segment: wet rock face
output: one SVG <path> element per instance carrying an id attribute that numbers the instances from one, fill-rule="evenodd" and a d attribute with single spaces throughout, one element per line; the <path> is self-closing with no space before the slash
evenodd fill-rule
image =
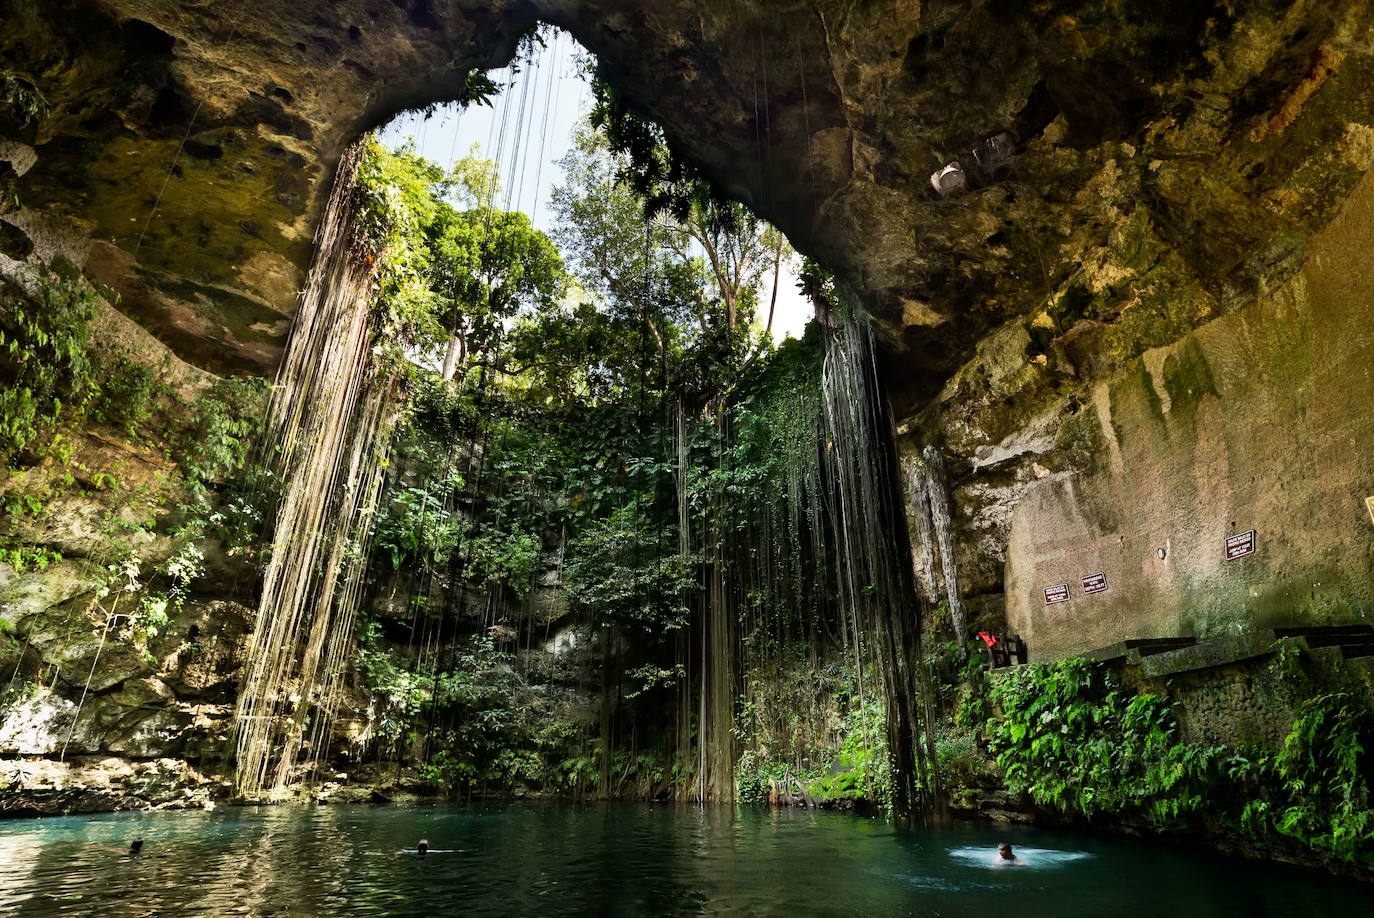
<path id="1" fill-rule="evenodd" d="M 6 791 L 0 795 L 0 816 L 44 816 L 91 812 L 198 807 L 212 808 L 215 801 L 227 798 L 229 789 L 226 782 L 214 781 L 182 760 L 167 758 L 133 762 L 123 758 L 75 757 L 64 762 L 35 760 L 6 762 L 0 774 L 0 784 Z"/>
<path id="2" fill-rule="evenodd" d="M 1048 368 L 1074 376 L 1172 339 L 1283 276 L 1368 162 L 1370 10 L 1359 2 L 1173 4 L 1160 0 L 1044 3 L 742 0 L 733 4 L 680 0 L 372 0 L 186 4 L 157 0 L 5 0 L 0 138 L 21 152 L 0 153 L 23 207 L 10 224 L 65 238 L 90 273 L 120 293 L 124 310 L 203 367 L 268 371 L 275 363 L 308 257 L 313 226 L 334 159 L 347 140 L 402 108 L 455 97 L 467 69 L 504 63 L 518 36 L 540 18 L 566 27 L 603 58 L 607 76 L 721 184 L 784 228 L 799 247 L 834 268 L 885 329 L 894 391 L 911 408 L 928 398 L 966 358 L 982 333 L 1009 320 L 1023 321 Z M 930 177 L 957 162 L 960 181 L 937 190 Z"/>
<path id="3" fill-rule="evenodd" d="M 1061 656 L 1131 637 L 1231 634 L 1262 626 L 1367 622 L 1374 613 L 1374 558 L 1369 551 L 1374 527 L 1365 499 L 1374 493 L 1374 470 L 1368 460 L 1374 417 L 1360 407 L 1374 401 L 1374 295 L 1374 180 L 1371 175 L 1310 248 L 1301 271 L 1275 291 L 1165 347 L 1150 350 L 1114 377 L 1097 382 L 1060 432 L 1053 454 L 1037 457 L 1055 470 L 1029 488 L 1011 516 L 1006 570 L 1007 612 L 1015 628 Z M 1074 583 L 1074 601 L 1048 608 L 1038 594 L 1044 585 Z M 1106 570 L 1112 588 L 1087 597 L 1076 586 L 1080 576 Z M 1227 559 L 1227 538 L 1255 529 L 1255 551 Z"/>
<path id="4" fill-rule="evenodd" d="M 150 640 L 130 628 L 127 619 L 111 615 L 97 601 L 95 579 L 81 580 L 55 567 L 49 581 L 72 584 L 86 592 L 66 601 L 34 591 L 26 597 L 27 613 L 16 617 L 0 648 L 0 668 L 25 677 L 0 711 L 0 753 L 23 756 L 118 754 L 137 760 L 169 755 L 222 755 L 255 612 L 233 601 L 194 598 L 187 601 L 158 640 Z M 0 591 L 0 599 L 13 614 L 10 596 Z M 0 564 L 0 584 L 10 569 Z"/>

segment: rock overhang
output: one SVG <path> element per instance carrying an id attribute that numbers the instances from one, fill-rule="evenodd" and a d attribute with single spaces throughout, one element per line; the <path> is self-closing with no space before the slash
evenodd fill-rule
<path id="1" fill-rule="evenodd" d="M 1368 164 L 1359 128 L 1374 122 L 1369 4 L 1356 2 L 1174 4 L 1158 0 L 1046 3 L 747 0 L 723 4 L 701 0 L 372 0 L 181 4 L 163 0 L 11 0 L 3 44 L 8 111 L 0 135 L 34 153 L 23 177 L 8 179 L 28 217 L 14 223 L 87 238 L 86 271 L 120 294 L 122 309 L 194 362 L 217 371 L 271 372 L 289 323 L 334 162 L 349 140 L 400 111 L 460 96 L 468 72 L 509 62 L 520 37 L 541 20 L 566 29 L 599 57 L 604 75 L 719 185 L 783 229 L 797 248 L 828 266 L 879 325 L 886 374 L 900 413 L 934 396 L 990 330 L 1018 322 L 1029 331 L 1026 359 L 1067 380 L 1102 371 L 1242 304 L 1287 277 Z M 973 180 L 943 196 L 930 178 L 953 163 Z M 977 151 L 995 137 L 1006 155 L 991 169 Z"/>

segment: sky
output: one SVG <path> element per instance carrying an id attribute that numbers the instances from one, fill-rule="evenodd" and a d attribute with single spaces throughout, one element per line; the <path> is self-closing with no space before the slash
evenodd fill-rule
<path id="1" fill-rule="evenodd" d="M 548 233 L 552 228 L 551 191 L 564 178 L 557 162 L 569 151 L 573 127 L 586 115 L 592 103 L 590 87 L 579 74 L 578 57 L 586 53 L 568 34 L 556 30 L 528 67 L 512 79 L 509 69 L 493 70 L 488 77 L 503 90 L 490 107 L 479 104 L 465 110 L 455 104 L 436 109 L 427 119 L 422 112 L 402 113 L 382 130 L 383 140 L 396 146 L 412 137 L 422 156 L 447 167 L 477 144 L 482 155 L 497 161 L 504 186 L 497 206 L 526 212 L 536 227 Z M 786 264 L 778 285 L 778 298 L 772 331 L 775 342 L 787 336 L 799 337 L 812 314 L 811 303 L 797 290 L 797 263 Z M 772 279 L 769 274 L 759 291 L 765 320 Z"/>

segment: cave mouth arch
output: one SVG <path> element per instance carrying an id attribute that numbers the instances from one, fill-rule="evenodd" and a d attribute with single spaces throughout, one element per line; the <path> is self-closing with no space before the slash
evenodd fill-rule
<path id="1" fill-rule="evenodd" d="M 21 192 L 31 205 L 88 227 L 95 246 L 72 257 L 93 279 L 118 294 L 120 309 L 192 363 L 218 373 L 270 373 L 278 358 L 337 160 L 351 140 L 404 112 L 463 98 L 469 75 L 507 66 L 516 55 L 521 38 L 542 23 L 566 31 L 601 60 L 604 76 L 724 192 L 781 229 L 800 250 L 845 274 L 840 247 L 811 243 L 818 205 L 840 186 L 832 158 L 807 140 L 836 131 L 835 94 L 823 72 L 785 74 L 795 60 L 821 61 L 819 22 L 772 37 L 779 20 L 746 9 L 694 24 L 658 22 L 655 10 L 620 2 L 491 3 L 372 0 L 342 9 L 313 3 L 208 4 L 185 10 L 172 5 L 72 0 L 73 11 L 32 8 L 6 47 L 26 74 L 69 67 L 71 84 L 47 90 L 45 112 L 20 132 L 38 150 L 37 163 L 21 177 Z M 94 24 L 101 40 L 93 44 L 81 34 Z M 815 45 L 800 57 L 792 49 Z"/>
<path id="2" fill-rule="evenodd" d="M 779 232 L 740 201 L 727 198 L 716 186 L 704 191 L 705 179 L 668 150 L 658 125 L 633 112 L 618 130 L 622 137 L 630 130 L 636 139 L 651 138 L 656 145 L 655 161 L 667 161 L 668 174 L 625 173 L 634 154 L 608 140 L 613 125 L 593 123 L 598 106 L 604 119 L 613 117 L 605 107 L 623 104 L 614 91 L 601 84 L 595 58 L 576 38 L 559 28 L 542 22 L 536 31 L 526 33 L 508 66 L 466 76 L 466 98 L 401 112 L 368 133 L 396 151 L 404 147 L 445 169 L 473 157 L 493 164 L 499 188 L 490 205 L 504 211 L 525 213 L 536 229 L 556 238 L 556 228 L 568 215 L 554 205 L 558 190 L 566 186 L 566 158 L 573 155 L 582 131 L 612 145 L 606 152 L 614 172 L 606 180 L 622 183 L 652 182 L 657 197 L 652 210 L 642 189 L 632 193 L 645 201 L 645 220 L 673 220 L 672 214 L 688 206 L 705 208 L 702 219 L 713 220 L 706 214 L 737 213 L 746 221 L 758 221 L 766 235 L 778 233 L 781 239 L 777 269 L 759 273 L 754 320 L 776 343 L 789 336 L 801 339 L 807 324 L 816 316 L 816 306 L 803 291 L 803 261 Z M 708 252 L 703 240 L 689 238 L 686 252 L 729 273 L 732 251 Z M 562 253 L 570 268 L 572 252 Z"/>
<path id="3" fill-rule="evenodd" d="M 909 613 L 910 598 L 914 596 L 905 559 L 909 552 L 904 539 L 893 535 L 906 532 L 895 524 L 901 514 L 895 488 L 895 464 L 891 460 L 890 430 L 893 427 L 881 406 L 885 403 L 872 370 L 871 335 L 856 322 L 852 336 L 846 331 L 835 338 L 844 342 L 832 348 L 829 334 L 823 351 L 826 371 L 823 375 L 818 364 L 808 365 L 812 371 L 807 387 L 813 395 L 809 425 L 803 425 L 802 436 L 817 436 L 824 425 L 832 433 L 832 446 L 822 448 L 817 440 L 801 444 L 800 451 L 816 468 L 811 477 L 819 488 L 838 489 L 829 500 L 847 507 L 846 520 L 863 520 L 849 524 L 864 531 L 852 540 L 847 535 L 825 551 L 813 548 L 817 569 L 841 564 L 837 559 L 842 552 L 861 564 L 867 586 L 858 591 L 852 579 L 835 575 L 826 583 L 848 599 L 817 599 L 818 606 L 826 617 L 838 617 L 839 610 L 853 606 L 856 657 L 864 652 L 858 649 L 858 628 L 873 629 L 874 641 L 882 640 L 884 659 L 897 659 L 911 650 L 911 633 L 903 633 L 900 637 L 888 631 L 896 621 L 909 631 L 916 619 Z M 713 541 L 714 562 L 696 560 L 690 548 L 695 519 L 687 515 L 689 456 L 694 455 L 701 445 L 680 445 L 677 450 L 676 477 L 664 478 L 662 468 L 647 501 L 678 523 L 679 535 L 668 542 L 688 545 L 680 550 L 680 563 L 694 571 L 700 568 L 702 580 L 710 576 L 709 599 L 706 598 L 708 588 L 701 585 L 674 587 L 663 595 L 697 594 L 700 610 L 690 611 L 683 605 L 682 620 L 670 627 L 679 629 L 692 647 L 699 634 L 702 647 L 697 666 L 702 713 L 699 719 L 698 747 L 702 750 L 700 799 L 726 801 L 734 796 L 734 756 L 731 753 L 735 704 L 736 643 L 731 622 L 734 618 L 734 605 L 726 598 L 743 587 L 728 584 L 722 547 Z M 302 621 L 299 610 L 305 592 L 292 588 L 291 590 L 277 591 L 274 577 L 284 569 L 297 570 L 307 565 L 279 561 L 274 554 L 263 596 L 284 596 L 282 603 L 269 602 L 265 597 L 259 627 L 253 633 L 256 648 L 261 636 L 264 650 L 250 655 L 255 660 L 284 661 L 267 663 L 264 678 L 248 677 L 237 723 L 245 725 L 247 740 L 240 745 L 240 778 L 245 793 L 257 793 L 264 770 L 275 770 L 277 775 L 272 785 L 273 793 L 286 788 L 287 777 L 301 748 L 299 738 L 285 738 L 280 767 L 271 766 L 268 754 L 274 743 L 267 736 L 274 728 L 259 711 L 284 689 L 281 679 L 291 671 L 293 647 L 307 646 L 305 659 L 301 663 L 301 673 L 317 674 L 321 670 L 313 653 L 335 654 L 334 648 L 351 636 L 351 628 L 311 624 L 312 634 L 315 630 L 330 636 L 322 639 L 331 643 L 277 639 L 278 634 L 289 633 Z M 354 197 L 354 176 L 362 176 L 368 169 L 364 164 L 371 156 L 387 156 L 371 143 L 350 147 L 335 185 L 307 296 L 302 305 L 303 320 L 299 329 L 307 333 L 293 336 L 288 364 L 293 367 L 309 367 L 308 354 L 331 347 L 315 336 L 325 334 L 335 327 L 332 321 L 316 321 L 317 309 L 348 309 L 357 313 L 367 307 L 350 285 L 359 284 L 357 291 L 377 282 L 373 272 L 383 270 L 386 254 L 376 260 L 365 249 L 354 247 L 352 230 L 347 227 L 365 228 L 376 224 L 363 202 L 377 196 L 367 192 Z M 304 372 L 279 376 L 272 401 L 272 430 L 313 430 L 317 424 L 330 435 L 305 439 L 305 443 L 343 444 L 338 418 L 345 417 L 345 411 L 322 410 L 319 407 L 338 400 L 341 404 L 354 403 L 362 397 L 353 387 L 357 378 L 350 376 L 333 390 L 329 380 Z M 910 770 L 917 758 L 913 747 L 913 721 L 916 716 L 911 698 L 914 687 L 894 673 L 884 673 L 885 690 L 905 701 L 895 701 L 887 719 L 889 736 L 893 738 L 894 760 L 909 764 L 893 766 L 895 804 L 900 812 L 908 812 L 918 795 L 911 783 Z M 678 437 L 684 438 L 689 425 L 715 427 L 714 453 L 723 455 L 727 424 L 705 424 L 706 407 L 714 403 L 714 398 L 692 403 L 680 387 L 673 398 L 662 380 L 656 421 L 660 433 L 668 429 L 664 409 L 673 404 L 666 414 L 677 417 Z M 336 500 L 334 491 L 323 497 L 305 495 L 303 481 L 328 480 L 329 473 L 299 475 L 290 467 L 278 469 L 277 477 L 290 483 L 286 507 L 301 507 L 303 512 L 317 513 L 321 500 Z M 339 463 L 345 456 L 352 457 L 377 447 L 370 434 L 348 452 L 349 447 L 336 451 L 307 445 L 299 454 L 302 467 L 315 468 Z M 526 123 L 524 114 L 530 99 L 522 96 L 516 117 L 516 137 L 510 142 L 510 160 L 503 164 L 511 173 L 520 171 L 519 148 Z M 327 535 L 319 527 L 306 527 L 308 531 L 301 541 L 273 537 L 273 542 L 293 551 L 302 543 L 307 556 L 315 551 L 314 545 Z M 623 466 L 620 474 L 631 475 L 630 466 L 640 466 L 639 455 L 627 451 L 627 443 L 611 449 L 613 464 Z M 516 98 L 510 94 L 510 80 L 507 81 L 499 132 L 505 135 L 510 108 L 516 105 Z M 337 605 L 329 592 L 320 603 L 343 620 L 351 620 L 352 611 Z M 297 518 L 284 513 L 277 519 L 278 533 L 301 531 Z M 629 309 L 629 324 L 641 327 L 648 320 L 648 310 Z M 684 666 L 683 655 L 689 651 L 676 644 L 673 646 L 672 673 Z M 344 488 L 344 493 L 366 493 L 379 486 L 373 480 Z M 346 458 L 346 465 L 350 469 L 377 468 L 375 461 Z M 760 532 L 737 537 L 747 547 L 752 539 L 767 546 L 767 552 L 778 547 L 769 545 Z M 293 416 L 298 410 L 306 420 L 278 423 L 275 418 L 278 408 Z M 603 665 L 609 670 L 611 658 L 626 653 L 617 634 L 614 651 L 607 651 Z M 690 714 L 678 717 L 681 726 L 673 730 L 676 737 L 688 737 Z M 718 539 L 711 527 L 723 524 L 702 519 L 702 539 Z M 635 226 L 642 215 L 648 252 L 648 230 L 651 224 L 647 213 L 634 213 L 628 225 Z M 820 472 L 821 455 L 835 455 L 833 468 Z M 447 602 L 441 603 L 438 627 L 441 634 L 449 607 Z M 678 689 L 683 698 L 692 698 L 693 685 L 689 682 Z M 616 506 L 612 501 L 609 519 L 613 521 L 628 505 Z M 744 366 L 737 365 L 740 374 L 765 347 L 759 344 Z M 814 539 L 825 540 L 820 533 L 821 522 L 810 523 Z M 734 312 L 730 312 L 727 340 L 736 332 Z M 662 552 L 651 567 L 662 577 Z M 641 513 L 641 500 L 637 491 L 633 499 L 634 513 Z M 525 86 L 537 85 L 537 72 L 528 74 Z M 471 212 L 479 215 L 493 207 L 489 198 L 485 207 L 478 207 Z M 464 600 L 462 581 L 458 590 L 459 618 Z M 604 188 L 599 180 L 590 191 L 593 198 Z M 721 418 L 729 408 L 723 404 L 712 410 Z M 346 343 L 361 348 L 361 337 L 350 337 Z M 832 520 L 826 531 L 836 532 L 842 524 Z M 354 351 L 364 362 L 370 359 L 367 350 Z M 782 488 L 779 492 L 799 495 L 799 488 Z M 707 322 L 702 320 L 702 336 L 709 341 Z M 346 530 L 353 531 L 352 517 L 344 517 Z M 484 441 L 480 469 L 484 466 L 488 448 Z M 676 493 L 676 500 L 656 500 L 663 495 Z M 318 385 L 325 387 L 316 395 L 306 387 Z M 499 159 L 503 155 L 500 141 L 493 152 Z M 424 616 L 428 626 L 430 604 L 426 600 Z M 302 697 L 314 697 L 314 688 L 301 692 Z M 348 319 L 356 327 L 370 319 Z M 326 578 L 325 590 L 333 590 L 333 579 Z M 684 670 L 689 675 L 679 676 L 677 682 L 690 679 L 691 669 Z M 364 511 L 345 506 L 344 511 L 357 514 Z M 728 345 L 725 353 L 743 358 Z M 566 523 L 561 530 L 564 541 L 569 537 Z M 446 363 L 443 378 L 446 382 L 451 377 Z M 450 474 L 440 476 L 442 482 L 453 482 Z M 664 353 L 663 340 L 658 338 L 659 355 Z M 472 506 L 480 505 L 479 495 L 471 499 Z M 746 554 L 754 556 L 756 548 L 745 548 Z M 353 595 L 353 586 L 346 586 L 344 592 Z M 661 451 L 664 442 L 660 434 L 657 445 Z M 368 188 L 362 178 L 356 188 Z M 334 296 L 334 284 L 344 296 Z M 600 626 L 612 634 L 613 625 Z M 603 690 L 609 693 L 608 681 L 603 681 Z M 857 697 L 865 698 L 862 684 Z M 300 360 L 296 348 L 303 343 Z M 469 444 L 469 451 L 475 454 L 477 447 Z M 479 428 L 483 411 L 477 411 Z M 454 318 L 455 335 L 460 319 Z M 819 378 L 824 375 L 824 385 L 817 385 Z M 722 286 L 720 300 L 727 300 Z M 297 456 L 295 446 L 287 451 Z M 453 491 L 454 484 L 441 485 Z M 397 225 L 411 225 L 402 219 Z M 644 210 L 642 202 L 634 210 Z M 723 383 L 713 383 L 719 391 Z M 908 667 L 893 663 L 900 670 Z M 510 197 L 506 198 L 506 208 L 510 206 Z M 637 244 L 634 233 L 628 235 Z M 603 501 L 621 498 L 597 498 Z M 489 129 L 497 130 L 495 121 Z M 706 650 L 709 635 L 710 651 Z M 381 174 L 390 174 L 385 168 Z"/>

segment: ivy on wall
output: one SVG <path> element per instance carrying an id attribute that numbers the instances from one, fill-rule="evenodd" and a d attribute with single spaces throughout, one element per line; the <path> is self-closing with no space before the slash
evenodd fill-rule
<path id="1" fill-rule="evenodd" d="M 997 711 L 985 724 L 988 749 L 996 758 L 1009 788 L 1038 806 L 1063 813 L 1138 822 L 1159 830 L 1199 828 L 1209 824 L 1240 833 L 1264 847 L 1294 844 L 1319 857 L 1374 869 L 1374 797 L 1373 718 L 1366 699 L 1352 691 L 1331 691 L 1304 701 L 1280 750 L 1202 744 L 1184 738 L 1169 699 L 1159 694 L 1130 692 L 1106 669 L 1082 658 L 1019 668 L 992 682 L 989 699 Z"/>

